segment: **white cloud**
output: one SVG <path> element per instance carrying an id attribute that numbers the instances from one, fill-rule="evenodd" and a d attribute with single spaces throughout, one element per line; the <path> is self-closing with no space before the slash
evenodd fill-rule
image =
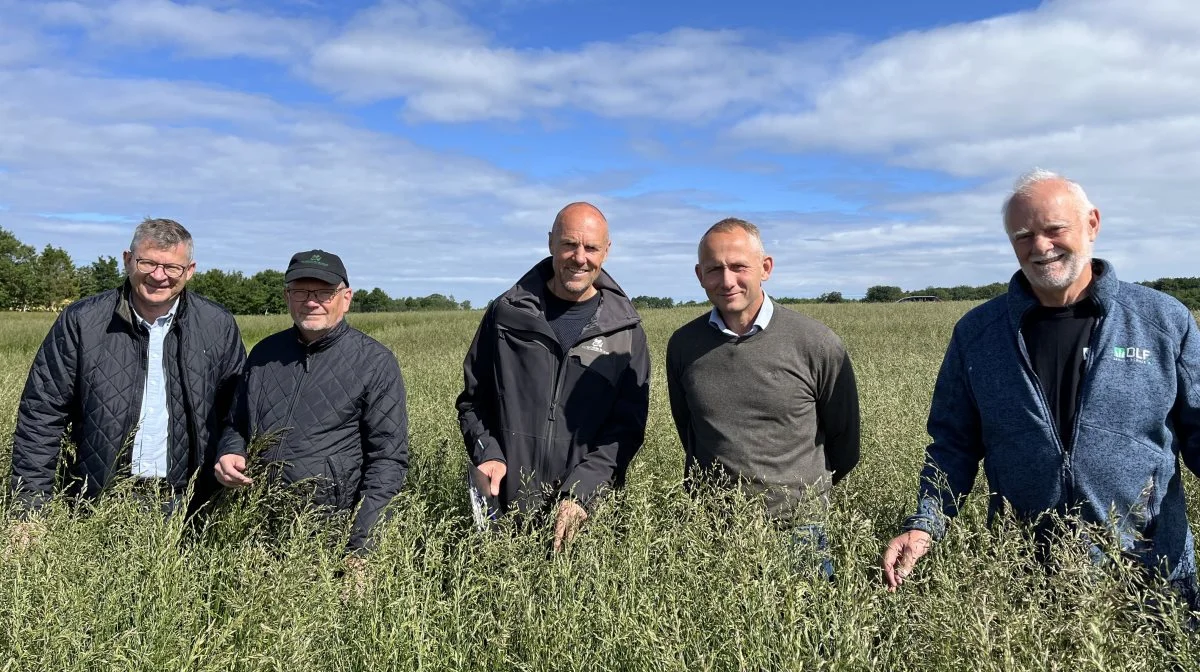
<path id="1" fill-rule="evenodd" d="M 223 57 L 244 56 L 274 60 L 291 60 L 300 56 L 318 40 L 322 28 L 308 20 L 271 15 L 234 8 L 219 9 L 199 4 L 187 4 L 161 0 L 119 0 L 109 3 L 69 1 L 48 3 L 40 8 L 41 18 L 52 25 L 76 25 L 87 29 L 94 39 L 143 48 L 149 46 L 167 46 L 179 48 L 186 54 L 203 57 Z"/>
<path id="2" fill-rule="evenodd" d="M 1036 11 L 907 34 L 876 44 L 845 64 L 841 73 L 814 91 L 812 106 L 797 112 L 765 112 L 740 122 L 732 132 L 739 137 L 786 145 L 796 150 L 823 149 L 901 155 L 939 145 L 985 139 L 999 141 L 1087 126 L 1125 123 L 1194 113 L 1200 103 L 1200 24 L 1190 2 L 1152 0 L 1137 4 L 1137 11 L 1122 11 L 1130 3 L 1096 2 L 1049 3 Z"/>
<path id="3" fill-rule="evenodd" d="M 176 217 L 194 231 L 200 264 L 249 271 L 282 266 L 290 252 L 320 245 L 339 251 L 365 288 L 378 284 L 393 294 L 445 293 L 479 302 L 499 292 L 545 253 L 545 233 L 556 210 L 569 200 L 594 200 L 612 221 L 614 248 L 607 267 L 631 294 L 700 297 L 692 271 L 696 240 L 706 227 L 726 214 L 744 215 L 762 226 L 778 265 L 768 290 L 778 295 L 860 294 L 870 285 L 976 284 L 1006 278 L 1016 266 L 1000 228 L 998 206 L 1015 173 L 1037 164 L 1078 178 L 1105 215 L 1097 252 L 1114 260 L 1123 278 L 1193 275 L 1199 226 L 1193 211 L 1193 186 L 1200 177 L 1200 20 L 1184 2 L 1056 2 L 1023 14 L 902 35 L 851 53 L 845 39 L 796 44 L 741 32 L 687 29 L 554 49 L 509 48 L 443 3 L 386 3 L 334 29 L 313 20 L 252 13 L 238 5 L 186 5 L 158 0 L 114 2 L 39 5 L 42 22 L 83 28 L 96 41 L 136 52 L 166 46 L 202 58 L 249 57 L 273 60 L 350 101 L 389 101 L 425 125 L 481 119 L 538 117 L 553 123 L 579 110 L 618 120 L 638 120 L 630 135 L 653 161 L 626 174 L 596 174 L 582 157 L 580 171 L 561 179 L 537 179 L 458 154 L 435 152 L 413 140 L 356 127 L 352 119 L 210 84 L 128 78 L 104 73 L 104 63 L 71 64 L 54 59 L 53 37 L 15 22 L 0 26 L 0 172 L 0 224 L 33 244 L 55 243 L 82 260 L 123 250 L 129 233 L 116 224 L 49 221 L 36 213 L 107 213 L 134 221 L 145 215 Z M 893 190 L 878 182 L 859 213 L 760 211 L 748 194 L 713 183 L 625 197 L 633 173 L 715 159 L 709 153 L 680 147 L 656 132 L 668 127 L 697 148 L 719 143 L 722 124 L 742 117 L 735 134 L 783 153 L 816 150 L 961 178 L 973 186 L 940 193 Z M 761 162 L 759 153 L 734 154 L 726 147 L 719 163 L 728 170 Z M 840 187 L 834 183 L 797 187 L 816 192 Z M 6 19 L 18 5 L 0 0 Z M 744 212 L 723 211 L 741 200 Z"/>
<path id="4" fill-rule="evenodd" d="M 493 45 L 488 35 L 441 2 L 387 3 L 360 15 L 345 31 L 315 48 L 309 73 L 315 83 L 355 101 L 372 101 L 403 98 L 405 113 L 412 118 L 451 122 L 493 118 L 516 119 L 541 110 L 570 108 L 608 117 L 640 117 L 694 122 L 767 102 L 780 96 L 800 95 L 847 41 L 835 38 L 811 44 L 756 43 L 752 35 L 734 31 L 712 31 L 681 28 L 662 34 L 638 34 L 620 43 L 595 42 L 567 50 L 516 49 Z"/>

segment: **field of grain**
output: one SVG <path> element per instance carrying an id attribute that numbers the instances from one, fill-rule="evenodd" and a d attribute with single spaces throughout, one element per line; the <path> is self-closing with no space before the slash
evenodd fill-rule
<path id="1" fill-rule="evenodd" d="M 396 514 L 362 575 L 344 574 L 335 529 L 319 530 L 304 516 L 289 527 L 268 526 L 261 510 L 270 493 L 253 493 L 217 507 L 210 527 L 196 534 L 118 493 L 86 511 L 51 505 L 31 543 L 13 543 L 11 515 L 0 524 L 0 670 L 726 670 L 1200 670 L 1200 638 L 1185 633 L 1185 615 L 1168 599 L 1147 599 L 1136 572 L 1122 566 L 1094 567 L 1081 549 L 1065 544 L 1049 572 L 1033 562 L 1029 541 L 1012 525 L 987 526 L 979 495 L 899 593 L 884 591 L 876 569 L 881 549 L 913 506 L 931 389 L 952 325 L 971 303 L 801 306 L 843 336 L 858 373 L 863 415 L 863 460 L 837 489 L 827 523 L 838 571 L 833 584 L 793 566 L 782 535 L 738 497 L 688 497 L 681 488 L 682 456 L 668 411 L 663 364 L 665 344 L 672 330 L 697 314 L 696 308 L 643 312 L 654 360 L 651 410 L 645 446 L 634 463 L 626 490 L 602 506 L 567 553 L 549 555 L 550 529 L 480 535 L 470 525 L 463 483 L 465 460 L 452 403 L 461 386 L 461 361 L 480 312 L 351 315 L 351 322 L 395 350 L 408 385 L 412 465 Z M 0 462 L 7 465 L 18 399 L 33 354 L 53 317 L 5 313 L 0 320 Z M 247 345 L 288 324 L 283 317 L 240 318 Z M 1200 520 L 1200 496 L 1190 475 L 1192 521 Z"/>

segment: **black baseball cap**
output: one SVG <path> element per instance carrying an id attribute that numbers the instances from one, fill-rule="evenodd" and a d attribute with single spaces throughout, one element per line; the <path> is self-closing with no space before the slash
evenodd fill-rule
<path id="1" fill-rule="evenodd" d="M 348 278 L 344 264 L 337 255 L 317 249 L 304 252 L 296 253 L 291 259 L 284 278 L 285 282 L 306 278 L 317 279 L 335 285 L 343 283 L 349 287 Z"/>

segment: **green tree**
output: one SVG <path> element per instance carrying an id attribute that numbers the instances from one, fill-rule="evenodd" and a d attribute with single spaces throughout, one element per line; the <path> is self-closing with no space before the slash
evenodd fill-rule
<path id="1" fill-rule="evenodd" d="M 391 309 L 392 305 L 392 299 L 385 291 L 377 287 L 369 291 L 365 291 L 355 295 L 352 305 L 352 310 L 359 312 L 385 312 Z"/>
<path id="2" fill-rule="evenodd" d="M 863 300 L 866 302 L 894 302 L 904 297 L 905 293 L 900 287 L 894 286 L 871 286 L 867 291 Z"/>
<path id="3" fill-rule="evenodd" d="M 120 287 L 124 280 L 124 276 L 116 258 L 111 256 L 101 256 L 90 265 L 78 267 L 76 274 L 79 285 L 79 294 L 80 298 Z"/>
<path id="4" fill-rule="evenodd" d="M 842 303 L 844 300 L 842 293 L 837 291 L 832 291 L 820 295 L 817 300 L 822 303 Z"/>
<path id="5" fill-rule="evenodd" d="M 32 305 L 41 308 L 57 308 L 79 298 L 79 283 L 75 266 L 69 254 L 64 250 L 47 244 L 36 260 L 36 276 L 35 293 Z"/>
<path id="6" fill-rule="evenodd" d="M 0 309 L 27 309 L 30 305 L 29 300 L 34 291 L 37 255 L 34 248 L 21 242 L 10 231 L 0 228 Z"/>
<path id="7" fill-rule="evenodd" d="M 261 271 L 244 281 L 245 286 L 244 295 L 246 304 L 243 306 L 244 314 L 279 314 L 287 312 L 287 305 L 283 291 L 285 286 L 283 272 L 268 269 Z"/>

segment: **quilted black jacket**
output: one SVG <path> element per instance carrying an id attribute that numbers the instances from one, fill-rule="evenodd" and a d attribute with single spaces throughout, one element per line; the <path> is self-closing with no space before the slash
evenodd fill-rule
<path id="1" fill-rule="evenodd" d="M 583 330 L 577 343 L 560 343 L 544 316 L 546 285 L 553 273 L 551 259 L 547 257 L 488 307 L 464 361 L 464 389 L 457 399 L 460 426 L 470 460 L 476 465 L 494 459 L 505 461 L 508 469 L 499 497 L 501 510 L 536 511 L 570 494 L 587 508 L 606 487 L 623 485 L 626 469 L 643 442 L 648 410 L 650 365 L 646 338 L 639 317 L 626 294 L 606 272 L 601 271 L 594 285 L 601 297 L 594 319 Z"/>
<path id="2" fill-rule="evenodd" d="M 58 317 L 35 356 L 19 406 L 12 456 L 11 486 L 19 504 L 35 509 L 51 496 L 60 455 L 67 461 L 65 492 L 93 498 L 112 482 L 114 476 L 129 473 L 132 439 L 141 408 L 148 353 L 148 333 L 132 313 L 128 285 L 74 302 Z M 246 355 L 235 319 L 220 305 L 185 290 L 181 293 L 175 319 L 164 343 L 169 411 L 168 482 L 179 491 L 198 472 L 193 505 L 206 499 L 217 487 L 211 470 L 223 423 Z M 60 442 L 68 429 L 75 454 L 61 455 Z"/>
<path id="3" fill-rule="evenodd" d="M 370 531 L 402 486 L 408 467 L 406 394 L 402 375 L 394 354 L 377 341 L 342 321 L 321 339 L 305 345 L 294 327 L 263 339 L 251 351 L 218 453 L 247 455 L 247 443 L 256 436 L 271 436 L 260 459 L 277 467 L 268 473 L 278 474 L 286 484 L 312 479 L 314 504 L 345 510 L 358 509 L 349 545 L 353 550 L 366 547 Z"/>

